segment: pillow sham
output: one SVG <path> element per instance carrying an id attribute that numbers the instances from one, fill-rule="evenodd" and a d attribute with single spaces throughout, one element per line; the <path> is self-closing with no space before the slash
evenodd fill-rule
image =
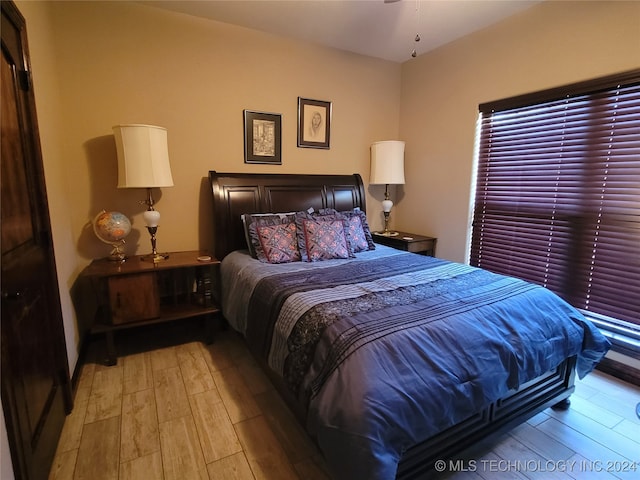
<path id="1" fill-rule="evenodd" d="M 244 232 L 246 244 L 250 254 L 253 258 L 257 258 L 256 250 L 254 245 L 254 241 L 257 241 L 257 238 L 252 240 L 249 227 L 256 219 L 271 220 L 281 223 L 286 220 L 291 223 L 295 223 L 295 212 L 289 212 L 285 213 L 264 213 L 242 214 L 241 219 L 243 223 Z"/>
<path id="2" fill-rule="evenodd" d="M 314 215 L 307 212 L 297 212 L 296 217 L 297 237 L 298 247 L 303 261 L 319 261 L 337 258 L 349 258 L 355 256 L 346 233 L 348 226 L 347 218 L 341 214 L 319 215 Z"/>
<path id="3" fill-rule="evenodd" d="M 256 254 L 256 258 L 261 261 L 267 263 L 288 263 L 302 260 L 298 247 L 297 240 L 296 223 L 286 216 L 282 217 L 274 215 L 253 218 L 249 226 L 249 234 L 250 240 Z"/>
<path id="4" fill-rule="evenodd" d="M 374 250 L 375 246 L 366 217 L 366 213 L 358 208 L 352 210 L 339 212 L 331 208 L 319 210 L 320 215 L 334 214 L 338 213 L 345 216 L 348 219 L 347 236 L 350 242 L 353 253 L 369 250 Z"/>

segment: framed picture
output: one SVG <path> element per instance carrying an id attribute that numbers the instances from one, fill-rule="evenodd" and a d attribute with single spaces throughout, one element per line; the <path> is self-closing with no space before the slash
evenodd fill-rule
<path id="1" fill-rule="evenodd" d="M 307 99 L 298 97 L 298 137 L 297 146 L 300 147 L 326 149 L 330 149 L 330 126 L 331 122 L 332 106 L 331 102 L 325 101 Z"/>
<path id="2" fill-rule="evenodd" d="M 245 163 L 257 163 L 278 164 L 282 164 L 281 153 L 281 135 L 282 131 L 281 126 L 281 114 L 267 113 L 244 110 L 244 151 Z"/>

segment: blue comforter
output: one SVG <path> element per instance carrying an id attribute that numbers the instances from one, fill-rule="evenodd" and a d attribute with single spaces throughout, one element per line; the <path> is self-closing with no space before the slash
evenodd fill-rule
<path id="1" fill-rule="evenodd" d="M 587 374 L 609 349 L 609 343 L 596 328 L 577 311 L 547 289 L 522 281 L 463 265 L 379 247 L 375 252 L 365 252 L 352 260 L 266 266 L 237 251 L 223 260 L 223 313 L 233 326 L 244 334 L 251 349 L 267 361 L 283 379 L 307 413 L 307 427 L 320 446 L 336 479 L 395 479 L 398 461 L 406 449 L 465 419 L 522 384 L 558 366 L 566 358 L 577 355 L 577 373 L 581 377 Z"/>

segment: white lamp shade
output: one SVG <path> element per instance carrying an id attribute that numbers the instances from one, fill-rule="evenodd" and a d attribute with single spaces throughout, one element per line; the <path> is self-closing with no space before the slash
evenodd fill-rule
<path id="1" fill-rule="evenodd" d="M 113 127 L 116 144 L 118 163 L 118 188 L 144 188 L 173 186 L 173 183 L 168 153 L 167 132 L 165 128 L 156 126 L 135 124 L 119 125 Z"/>
<path id="2" fill-rule="evenodd" d="M 405 142 L 392 140 L 393 141 L 384 141 L 376 142 L 371 145 L 371 161 L 370 184 L 405 184 L 404 167 L 404 156 Z"/>
<path id="3" fill-rule="evenodd" d="M 159 225 L 160 217 L 161 216 L 159 212 L 155 210 L 147 210 L 143 212 L 143 218 L 147 227 L 156 227 Z"/>

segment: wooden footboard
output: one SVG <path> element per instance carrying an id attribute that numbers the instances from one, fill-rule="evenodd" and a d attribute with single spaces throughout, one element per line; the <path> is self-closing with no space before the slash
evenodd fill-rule
<path id="1" fill-rule="evenodd" d="M 434 469 L 434 464 L 437 460 L 456 461 L 456 455 L 460 454 L 467 448 L 493 433 L 506 432 L 546 409 L 566 402 L 575 389 L 574 383 L 576 357 L 571 357 L 554 369 L 529 382 L 525 383 L 521 387 L 469 418 L 407 450 L 399 463 L 396 480 L 424 480 L 438 474 Z M 282 378 L 274 374 L 262 359 L 254 357 L 301 425 L 304 429 L 306 417 L 304 410 L 285 386 Z"/>
<path id="2" fill-rule="evenodd" d="M 565 401 L 574 390 L 575 364 L 575 356 L 568 359 L 555 369 L 523 385 L 517 390 L 466 420 L 415 446 L 406 451 L 399 465 L 397 479 L 422 479 L 427 478 L 434 473 L 433 467 L 436 460 L 452 460 L 465 449 L 490 434 L 511 429 L 545 409 Z"/>

